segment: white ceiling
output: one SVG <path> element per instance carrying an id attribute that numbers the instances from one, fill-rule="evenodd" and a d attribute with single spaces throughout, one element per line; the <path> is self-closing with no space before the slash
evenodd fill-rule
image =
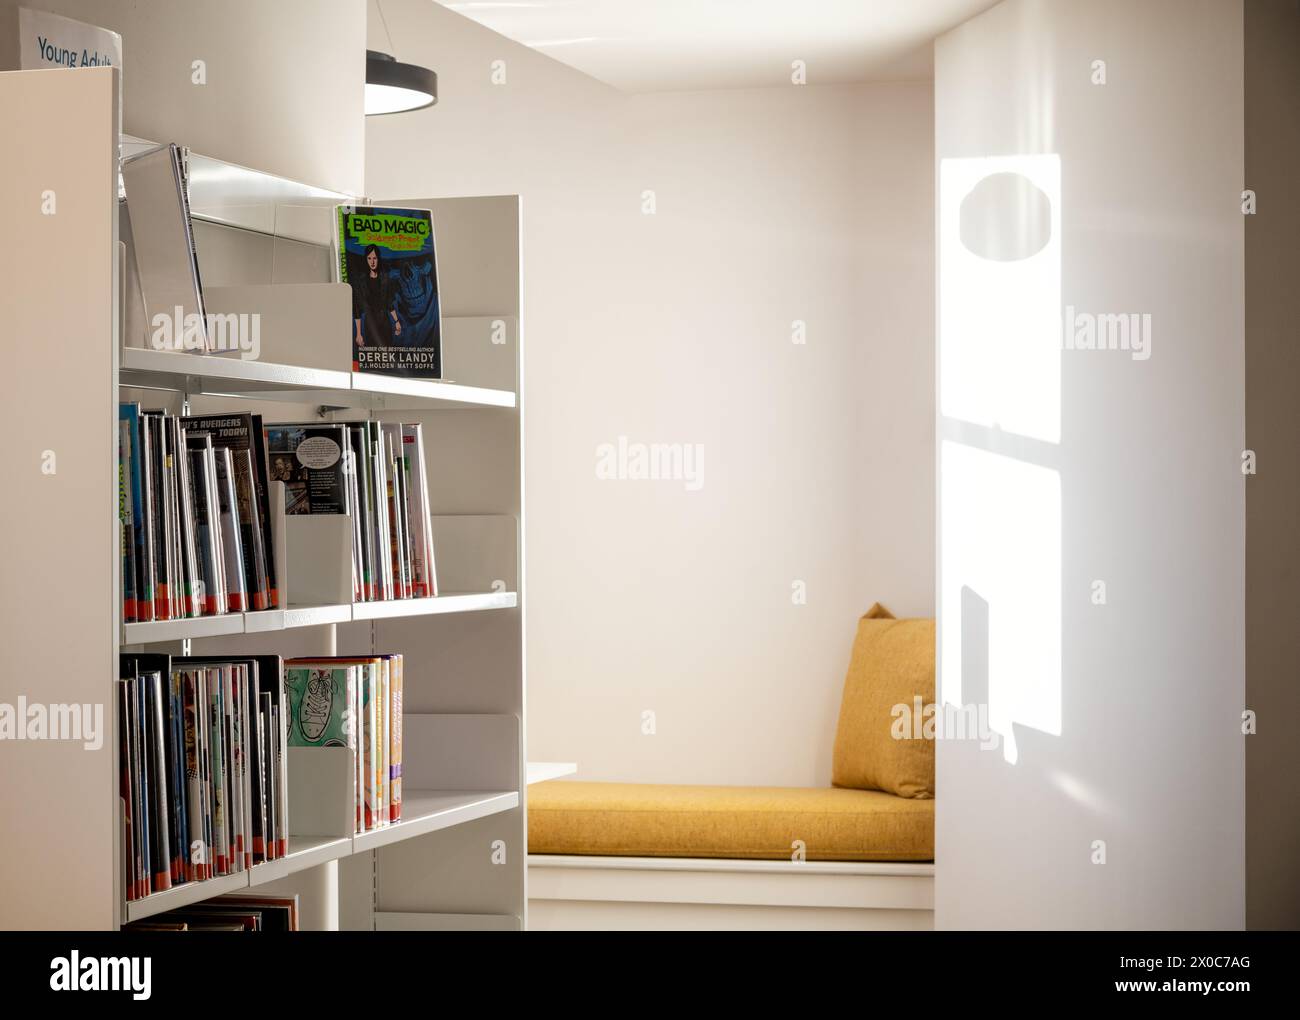
<path id="1" fill-rule="evenodd" d="M 437 0 L 449 8 L 497 32 L 620 89 L 635 92 L 776 86 L 790 84 L 793 60 L 804 60 L 808 84 L 924 79 L 932 76 L 932 38 L 995 4 L 998 0 Z"/>

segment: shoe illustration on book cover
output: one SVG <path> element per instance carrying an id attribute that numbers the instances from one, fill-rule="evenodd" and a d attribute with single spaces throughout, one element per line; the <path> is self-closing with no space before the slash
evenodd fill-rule
<path id="1" fill-rule="evenodd" d="M 284 673 L 290 697 L 291 722 L 289 732 L 289 746 L 330 747 L 356 747 L 351 718 L 351 675 L 348 669 L 288 668 Z"/>

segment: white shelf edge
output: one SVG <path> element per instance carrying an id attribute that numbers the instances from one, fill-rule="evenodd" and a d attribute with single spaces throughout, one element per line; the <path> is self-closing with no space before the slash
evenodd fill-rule
<path id="1" fill-rule="evenodd" d="M 244 359 L 230 355 L 207 355 L 181 352 L 159 351 L 143 348 L 124 347 L 121 352 L 120 370 L 136 371 L 227 380 L 233 382 L 249 382 L 326 390 L 346 390 L 351 388 L 351 373 L 338 370 L 318 369 Z"/>
<path id="2" fill-rule="evenodd" d="M 291 836 L 289 838 L 289 851 L 286 857 L 255 865 L 249 873 L 249 887 L 255 887 L 322 864 L 348 856 L 352 853 L 352 840 L 348 837 L 316 836 Z"/>
<path id="3" fill-rule="evenodd" d="M 515 791 L 480 792 L 403 790 L 403 820 L 385 827 L 356 834 L 353 838 L 353 852 L 358 853 L 376 849 L 402 840 L 429 833 L 512 809 L 519 805 L 519 793 Z"/>
<path id="4" fill-rule="evenodd" d="M 159 621 L 123 623 L 122 643 L 126 645 L 149 643 L 244 633 L 245 629 L 242 612 Z"/>
<path id="5" fill-rule="evenodd" d="M 352 605 L 352 617 L 355 621 L 378 619 L 384 619 L 508 608 L 517 607 L 517 592 L 491 592 L 487 593 L 457 593 L 425 598 L 356 603 Z"/>
<path id="6" fill-rule="evenodd" d="M 352 374 L 352 388 L 355 392 L 414 397 L 418 398 L 505 408 L 515 408 L 517 401 L 514 391 L 485 388 L 446 382 L 390 377 L 375 374 L 364 375 Z"/>
<path id="7" fill-rule="evenodd" d="M 122 644 L 134 645 L 238 634 L 260 634 L 300 628 L 363 621 L 515 608 L 519 603 L 516 592 L 488 592 L 484 593 L 453 593 L 427 598 L 313 606 L 289 606 L 285 608 L 163 621 L 123 624 Z"/>
<path id="8" fill-rule="evenodd" d="M 577 763 L 567 762 L 531 762 L 527 763 L 526 773 L 528 785 L 556 779 L 575 774 L 578 769 Z"/>
<path id="9" fill-rule="evenodd" d="M 143 898 L 126 902 L 125 921 L 139 921 L 163 912 L 187 906 L 212 897 L 248 887 L 250 872 L 246 870 L 241 872 L 197 882 L 190 882 L 174 886 L 170 889 L 150 894 Z"/>
<path id="10" fill-rule="evenodd" d="M 398 378 L 243 359 L 237 356 L 151 350 L 147 348 L 122 347 L 119 370 L 127 376 L 123 386 L 131 386 L 131 373 L 142 373 L 147 377 L 161 376 L 218 381 L 220 385 L 202 387 L 216 395 L 241 396 L 324 402 L 333 394 L 345 406 L 355 406 L 359 401 L 346 395 L 355 395 L 365 407 L 385 397 L 401 397 L 429 403 L 502 408 L 516 408 L 516 392 L 438 381 Z M 245 394 L 238 392 L 241 383 L 254 385 L 255 389 Z"/>
<path id="11" fill-rule="evenodd" d="M 294 629 L 304 627 L 351 622 L 353 618 L 351 604 L 336 604 L 320 606 L 295 606 L 291 605 L 283 610 L 283 629 Z"/>

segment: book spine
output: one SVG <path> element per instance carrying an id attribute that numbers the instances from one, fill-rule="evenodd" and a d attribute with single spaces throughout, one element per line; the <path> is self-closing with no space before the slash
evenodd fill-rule
<path id="1" fill-rule="evenodd" d="M 187 670 L 182 675 L 183 713 L 186 781 L 187 789 L 188 841 L 186 859 L 186 874 L 189 881 L 199 881 L 208 878 L 206 864 L 208 857 L 203 821 L 203 772 L 201 764 L 201 713 L 199 708 L 201 693 L 197 670 Z"/>
<path id="2" fill-rule="evenodd" d="M 286 751 L 288 717 L 287 704 L 281 683 L 279 687 L 279 699 L 273 710 L 274 758 L 278 794 L 277 801 L 277 822 L 276 845 L 277 857 L 282 858 L 288 854 L 289 822 L 288 785 L 288 761 Z"/>
<path id="3" fill-rule="evenodd" d="M 140 807 L 136 813 L 139 829 L 139 851 L 141 856 L 140 895 L 149 895 L 152 891 L 152 826 L 150 816 L 150 786 L 148 779 L 147 715 L 144 702 L 146 685 L 138 674 L 132 678 L 132 720 L 135 743 L 133 768 L 137 783 L 136 803 Z"/>
<path id="4" fill-rule="evenodd" d="M 183 708 L 179 672 L 172 670 L 167 677 L 167 692 L 170 760 L 169 765 L 174 819 L 172 828 L 175 835 L 172 870 L 173 882 L 178 883 L 187 881 L 188 841 L 187 785 L 186 781 Z"/>
<path id="5" fill-rule="evenodd" d="M 280 604 L 276 571 L 269 499 L 269 478 L 265 431 L 261 415 L 255 414 L 250 416 L 250 442 L 253 452 L 254 481 L 256 487 L 264 553 L 268 608 L 277 608 Z"/>
<path id="6" fill-rule="evenodd" d="M 119 540 L 120 544 L 119 555 L 121 567 L 123 621 L 134 623 L 137 619 L 134 518 L 128 479 L 128 463 L 130 458 L 129 435 L 126 421 L 118 420 L 118 484 L 119 518 L 121 524 Z"/>
<path id="7" fill-rule="evenodd" d="M 123 802 L 123 824 L 125 844 L 123 862 L 125 899 L 136 900 L 140 894 L 137 878 L 139 868 L 134 830 L 134 816 L 136 809 L 134 797 L 132 739 L 129 704 L 130 694 L 129 679 L 125 677 L 118 680 L 117 701 L 119 747 L 119 794 Z"/>
<path id="8" fill-rule="evenodd" d="M 389 655 L 390 673 L 390 821 L 397 822 L 401 820 L 402 810 L 402 751 L 403 729 L 402 725 L 403 699 L 403 658 L 401 654 Z"/>
<path id="9" fill-rule="evenodd" d="M 381 660 L 377 664 L 377 671 L 380 679 L 379 722 L 380 773 L 379 806 L 379 824 L 384 827 L 391 822 L 391 680 L 388 660 Z"/>
<path id="10" fill-rule="evenodd" d="M 154 891 L 171 889 L 172 859 L 170 835 L 169 798 L 165 752 L 166 742 L 162 701 L 163 693 L 162 676 L 158 671 L 147 676 L 148 723 L 150 730 L 150 766 L 149 775 L 153 800 L 153 828 L 155 835 L 152 882 Z"/>
<path id="11" fill-rule="evenodd" d="M 221 876 L 230 873 L 230 850 L 228 840 L 224 729 L 225 725 L 224 698 L 222 683 L 222 669 L 210 670 L 209 721 L 211 738 L 212 816 L 214 847 L 215 875 Z"/>

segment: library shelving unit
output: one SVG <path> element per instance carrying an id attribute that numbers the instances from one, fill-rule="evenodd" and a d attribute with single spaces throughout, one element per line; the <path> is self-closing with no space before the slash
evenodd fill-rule
<path id="1" fill-rule="evenodd" d="M 524 616 L 519 211 L 517 196 L 371 201 L 433 210 L 443 315 L 444 382 L 394 380 L 351 373 L 347 285 L 330 282 L 333 205 L 357 199 L 192 154 L 189 192 L 208 311 L 259 314 L 260 350 L 257 359 L 154 350 L 148 343 L 128 227 L 119 204 L 118 156 L 145 142 L 121 136 L 116 70 L 0 72 L 0 126 L 11 145 L 0 176 L 9 209 L 5 244 L 0 247 L 0 306 L 6 366 L 3 450 L 5 562 L 0 574 L 7 667 L 0 678 L 0 705 L 87 705 L 103 713 L 95 741 L 0 739 L 0 928 L 108 929 L 213 896 L 248 888 L 298 893 L 303 928 L 379 930 L 517 930 L 525 924 L 525 800 L 528 780 L 571 772 L 573 766 L 524 762 Z M 128 903 L 123 897 L 114 690 L 121 648 L 187 653 L 362 654 L 399 651 L 405 656 L 403 821 L 358 835 L 343 823 L 329 771 L 290 761 L 290 854 L 241 873 L 188 884 Z M 439 595 L 430 598 L 356 604 L 334 579 L 347 574 L 349 552 L 306 518 L 285 518 L 281 489 L 271 495 L 283 605 L 278 609 L 155 623 L 121 624 L 115 450 L 118 400 L 193 413 L 256 409 L 268 422 L 373 418 L 424 423 Z"/>

